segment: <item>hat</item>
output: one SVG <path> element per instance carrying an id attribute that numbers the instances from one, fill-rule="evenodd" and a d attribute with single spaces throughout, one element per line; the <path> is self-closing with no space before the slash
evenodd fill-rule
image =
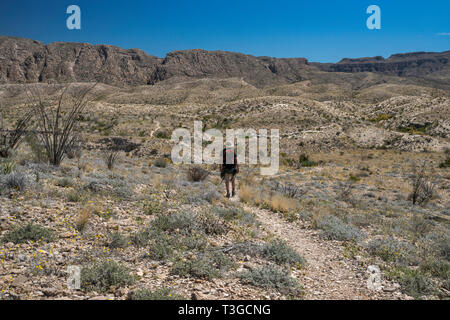
<path id="1" fill-rule="evenodd" d="M 226 142 L 226 147 L 231 147 L 234 145 L 229 141 Z"/>

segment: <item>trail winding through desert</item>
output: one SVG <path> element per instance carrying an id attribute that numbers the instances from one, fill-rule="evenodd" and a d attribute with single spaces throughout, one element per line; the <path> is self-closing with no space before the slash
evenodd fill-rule
<path id="1" fill-rule="evenodd" d="M 393 293 L 387 292 L 376 292 L 368 290 L 366 285 L 367 277 L 364 267 L 359 265 L 358 261 L 344 257 L 342 246 L 320 238 L 317 231 L 312 229 L 301 222 L 297 223 L 293 223 L 285 221 L 276 214 L 268 210 L 258 208 L 253 206 L 245 205 L 245 209 L 254 213 L 266 230 L 275 236 L 288 242 L 288 244 L 306 259 L 307 263 L 306 267 L 303 269 L 304 273 L 298 280 L 305 288 L 305 299 L 318 300 L 343 300 L 366 299 L 399 299 Z"/>

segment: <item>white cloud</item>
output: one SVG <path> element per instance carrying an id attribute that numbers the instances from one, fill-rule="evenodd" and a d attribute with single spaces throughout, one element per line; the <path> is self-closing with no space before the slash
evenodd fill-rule
<path id="1" fill-rule="evenodd" d="M 436 35 L 441 36 L 450 36 L 450 33 L 439 33 Z"/>

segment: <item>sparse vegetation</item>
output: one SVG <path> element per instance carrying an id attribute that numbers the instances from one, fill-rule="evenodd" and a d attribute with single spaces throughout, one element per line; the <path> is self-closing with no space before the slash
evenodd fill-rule
<path id="1" fill-rule="evenodd" d="M 115 261 L 104 260 L 95 263 L 91 266 L 83 267 L 81 271 L 81 281 L 82 289 L 89 291 L 94 291 L 106 293 L 113 287 L 118 288 L 124 286 L 133 284 L 135 282 L 135 278 L 130 273 L 128 269 Z"/>
<path id="2" fill-rule="evenodd" d="M 44 146 L 49 163 L 53 165 L 60 165 L 68 150 L 72 149 L 79 139 L 79 132 L 78 121 L 90 100 L 89 94 L 95 86 L 89 86 L 79 89 L 70 90 L 71 86 L 67 85 L 62 88 L 55 108 L 51 103 L 44 101 L 42 95 L 38 89 L 30 91 L 30 94 L 33 99 L 33 111 L 35 112 L 37 120 L 37 136 L 40 143 Z"/>
<path id="3" fill-rule="evenodd" d="M 290 294 L 297 295 L 301 293 L 301 287 L 289 274 L 289 272 L 283 269 L 280 269 L 272 265 L 267 265 L 260 268 L 256 268 L 243 273 L 240 276 L 243 281 L 251 284 L 258 287 L 267 288 L 272 288 L 276 289 L 281 292 Z"/>
<path id="4" fill-rule="evenodd" d="M 412 203 L 415 204 L 424 205 L 432 199 L 434 195 L 434 184 L 430 180 L 430 178 L 426 170 L 427 170 L 426 164 L 424 161 L 420 167 L 413 163 L 412 167 L 412 171 L 410 175 L 410 181 L 412 189 L 410 196 Z"/>
<path id="5" fill-rule="evenodd" d="M 187 174 L 188 180 L 191 181 L 196 182 L 203 181 L 208 177 L 209 173 L 208 171 L 198 166 L 193 166 L 188 169 Z"/>
<path id="6" fill-rule="evenodd" d="M 2 241 L 6 243 L 7 242 L 11 242 L 17 244 L 23 243 L 29 241 L 42 241 L 49 242 L 53 241 L 54 237 L 52 231 L 43 226 L 31 223 L 25 225 L 21 225 L 17 226 L 3 236 Z"/>
<path id="7" fill-rule="evenodd" d="M 153 291 L 148 289 L 140 289 L 130 292 L 128 296 L 128 300 L 185 300 L 187 299 L 183 296 L 176 294 L 169 288 L 160 288 L 158 289 Z"/>
<path id="8" fill-rule="evenodd" d="M 352 241 L 356 241 L 361 239 L 365 237 L 364 233 L 358 229 L 343 222 L 342 220 L 335 216 L 330 215 L 320 218 L 316 223 L 317 228 L 322 229 L 322 236 L 326 238 L 331 240 Z"/>

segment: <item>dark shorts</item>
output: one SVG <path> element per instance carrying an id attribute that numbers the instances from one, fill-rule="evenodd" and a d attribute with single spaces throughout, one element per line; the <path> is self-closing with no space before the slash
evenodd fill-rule
<path id="1" fill-rule="evenodd" d="M 231 170 L 222 170 L 221 173 L 221 178 L 225 180 L 225 181 L 229 181 L 232 180 L 235 176 L 237 172 L 237 169 L 235 168 Z"/>

